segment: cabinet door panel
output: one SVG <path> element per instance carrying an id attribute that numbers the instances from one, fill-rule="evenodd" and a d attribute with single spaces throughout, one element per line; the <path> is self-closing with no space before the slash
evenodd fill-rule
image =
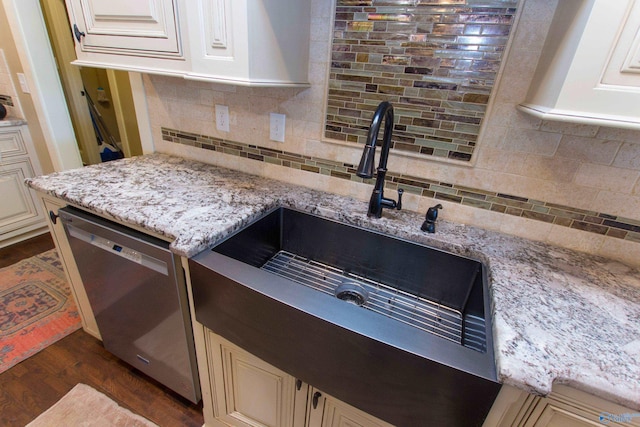
<path id="1" fill-rule="evenodd" d="M 0 131 L 0 161 L 11 157 L 18 156 L 24 156 L 28 155 L 28 153 L 24 141 L 21 136 L 20 132 L 11 130 L 6 131 Z"/>
<path id="2" fill-rule="evenodd" d="M 280 425 L 281 414 L 278 402 L 282 402 L 282 394 L 283 378 L 279 375 L 263 369 L 237 355 L 228 352 L 227 357 L 230 363 L 233 392 L 228 396 L 235 412 L 266 425 L 273 426 Z"/>
<path id="3" fill-rule="evenodd" d="M 621 18 L 622 23 L 619 35 L 612 49 L 612 54 L 609 59 L 602 80 L 602 84 L 636 87 L 640 87 L 640 48 L 640 2 L 633 0 L 627 0 L 625 13 Z"/>
<path id="4" fill-rule="evenodd" d="M 81 40 L 81 52 L 87 52 L 121 54 L 144 56 L 181 56 L 181 50 L 177 19 L 177 9 L 173 0 L 149 0 L 141 1 L 119 0 L 111 0 L 107 2 L 100 0 L 71 0 L 72 8 L 72 25 L 76 24 L 85 35 Z"/>
<path id="5" fill-rule="evenodd" d="M 210 361 L 214 368 L 214 375 L 221 374 L 222 378 L 213 379 L 214 393 L 217 397 L 217 408 L 216 419 L 233 426 L 292 427 L 299 423 L 298 419 L 304 419 L 304 411 L 296 411 L 296 403 L 306 399 L 306 384 L 299 391 L 296 386 L 296 379 L 288 374 L 270 365 L 211 332 L 207 332 L 207 343 Z M 302 400 L 296 397 L 303 394 Z"/>
<path id="6" fill-rule="evenodd" d="M 536 405 L 524 423 L 518 424 L 527 427 L 592 427 L 605 425 L 623 427 L 640 426 L 640 418 L 635 411 L 604 400 L 595 396 L 563 386 L 554 386 L 554 391 L 547 397 L 537 399 Z"/>
<path id="7" fill-rule="evenodd" d="M 590 427 L 602 425 L 594 419 L 587 419 L 577 414 L 566 411 L 553 405 L 548 405 L 537 420 L 531 425 L 537 427 Z"/>
<path id="8" fill-rule="evenodd" d="M 311 413 L 309 420 L 309 427 L 314 427 L 318 426 L 318 414 L 322 414 L 322 418 L 321 427 L 393 427 L 392 425 L 385 422 L 362 411 L 332 397 L 321 393 L 322 397 L 320 398 L 317 408 L 310 409 Z M 312 390 L 309 406 L 313 406 L 312 398 L 316 391 Z M 429 425 L 428 421 L 424 424 Z"/>
<path id="9" fill-rule="evenodd" d="M 3 200 L 0 204 L 0 235 L 32 224 L 41 222 L 43 218 L 36 206 L 34 199 L 29 190 L 24 183 L 25 178 L 33 176 L 33 172 L 30 164 L 28 160 L 24 160 L 11 163 L 7 163 L 0 165 L 0 194 Z"/>

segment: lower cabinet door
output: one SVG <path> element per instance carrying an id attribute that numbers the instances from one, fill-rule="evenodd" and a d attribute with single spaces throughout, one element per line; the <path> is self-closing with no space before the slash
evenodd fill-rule
<path id="1" fill-rule="evenodd" d="M 29 160 L 13 160 L 0 163 L 0 194 L 3 200 L 0 204 L 0 240 L 13 235 L 18 232 L 25 232 L 38 227 L 45 227 L 44 216 L 36 200 L 34 195 L 24 183 L 25 178 L 34 176 L 33 169 Z"/>
<path id="2" fill-rule="evenodd" d="M 392 427 L 392 425 L 385 422 L 324 393 L 316 389 L 312 388 L 309 393 L 308 402 L 308 410 L 309 414 L 308 421 L 308 427 Z"/>
<path id="3" fill-rule="evenodd" d="M 214 368 L 212 385 L 215 401 L 214 410 L 216 418 L 221 422 L 233 426 L 288 427 L 303 426 L 305 422 L 305 408 L 307 397 L 308 386 L 290 375 L 270 365 L 208 330 L 207 341 L 209 364 Z"/>
<path id="4" fill-rule="evenodd" d="M 588 394 L 565 386 L 554 386 L 554 390 L 549 396 L 542 398 L 536 398 L 537 402 L 526 421 L 519 425 L 526 427 L 595 427 L 599 426 L 634 427 L 640 426 L 640 413 L 629 408 L 623 407 Z"/>

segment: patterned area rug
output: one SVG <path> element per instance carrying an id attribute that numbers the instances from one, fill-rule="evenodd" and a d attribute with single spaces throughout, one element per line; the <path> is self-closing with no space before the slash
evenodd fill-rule
<path id="1" fill-rule="evenodd" d="M 53 249 L 0 270 L 0 373 L 1 373 L 53 343 L 73 332 L 81 327 L 80 318 L 55 249 Z"/>
<path id="2" fill-rule="evenodd" d="M 79 383 L 59 401 L 25 427 L 77 426 L 108 427 L 118 426 L 133 427 L 158 427 L 157 425 L 119 405 L 108 397 L 89 386 Z"/>

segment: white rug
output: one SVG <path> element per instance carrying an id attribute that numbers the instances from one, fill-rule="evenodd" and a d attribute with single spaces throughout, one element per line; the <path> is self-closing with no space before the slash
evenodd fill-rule
<path id="1" fill-rule="evenodd" d="M 107 396 L 84 384 L 78 384 L 60 400 L 25 427 L 80 427 L 102 427 L 123 426 L 130 427 L 158 427 L 157 425 L 140 416 L 133 413 L 127 409 L 121 407 Z"/>

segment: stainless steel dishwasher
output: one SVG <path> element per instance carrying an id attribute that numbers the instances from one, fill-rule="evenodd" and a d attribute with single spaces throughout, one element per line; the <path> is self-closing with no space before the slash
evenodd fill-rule
<path id="1" fill-rule="evenodd" d="M 169 243 L 75 208 L 68 207 L 60 210 L 59 215 L 62 221 L 105 347 L 108 351 L 194 403 L 200 401 L 200 389 L 184 275 L 179 267 L 179 258 L 168 249 Z"/>

